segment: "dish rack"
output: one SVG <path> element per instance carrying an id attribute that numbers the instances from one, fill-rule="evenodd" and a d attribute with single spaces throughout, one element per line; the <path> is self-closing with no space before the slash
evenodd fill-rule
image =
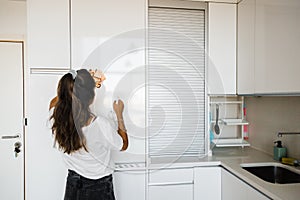
<path id="1" fill-rule="evenodd" d="M 210 98 L 209 108 L 210 118 L 210 135 L 211 141 L 213 146 L 220 147 L 234 147 L 239 146 L 241 147 L 250 146 L 249 142 L 245 138 L 245 133 L 244 128 L 250 124 L 245 118 L 244 107 L 244 97 L 234 96 L 226 97 L 214 96 Z M 217 109 L 219 112 L 219 117 L 220 133 L 218 136 L 214 131 L 214 127 L 216 123 Z"/>

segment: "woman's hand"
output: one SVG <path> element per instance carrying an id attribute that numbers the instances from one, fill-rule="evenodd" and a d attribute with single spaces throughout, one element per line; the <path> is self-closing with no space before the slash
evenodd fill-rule
<path id="1" fill-rule="evenodd" d="M 49 110 L 50 110 L 54 107 L 55 107 L 58 101 L 58 97 L 57 96 L 53 98 L 50 102 L 49 106 Z"/>
<path id="2" fill-rule="evenodd" d="M 113 106 L 113 108 L 117 116 L 117 117 L 119 121 L 119 116 L 123 121 L 122 116 L 122 114 L 124 109 L 124 105 L 123 101 L 119 99 L 117 103 L 117 101 L 114 101 Z"/>
<path id="3" fill-rule="evenodd" d="M 95 70 L 90 69 L 89 72 L 93 78 L 95 82 L 95 86 L 98 88 L 100 88 L 102 83 L 103 83 L 104 80 L 106 80 L 106 78 L 103 72 L 100 70 L 95 69 Z"/>

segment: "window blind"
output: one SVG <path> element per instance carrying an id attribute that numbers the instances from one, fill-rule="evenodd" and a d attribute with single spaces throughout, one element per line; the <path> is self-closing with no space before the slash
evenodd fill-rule
<path id="1" fill-rule="evenodd" d="M 205 10 L 155 7 L 149 7 L 148 34 L 148 67 L 147 71 L 148 87 L 147 91 L 148 129 L 148 152 L 150 157 L 161 156 L 200 155 L 205 154 L 205 92 Z"/>

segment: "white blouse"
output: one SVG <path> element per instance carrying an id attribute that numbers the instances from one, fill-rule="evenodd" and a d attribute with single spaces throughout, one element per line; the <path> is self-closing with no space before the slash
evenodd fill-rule
<path id="1" fill-rule="evenodd" d="M 70 154 L 64 153 L 62 151 L 62 156 L 65 164 L 68 169 L 72 170 L 85 177 L 91 179 L 98 179 L 108 175 L 112 174 L 114 170 L 114 163 L 111 157 L 111 151 L 114 150 L 120 151 L 123 145 L 123 141 L 121 137 L 106 118 L 99 115 L 91 124 L 87 126 L 82 128 L 83 133 L 86 139 L 86 145 L 88 152 L 83 148 L 77 151 Z"/>

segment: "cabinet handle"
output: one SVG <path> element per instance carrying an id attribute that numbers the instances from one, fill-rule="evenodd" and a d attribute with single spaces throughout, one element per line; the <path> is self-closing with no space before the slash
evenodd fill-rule
<path id="1" fill-rule="evenodd" d="M 2 136 L 1 139 L 13 139 L 20 138 L 20 135 L 14 135 L 8 136 L 9 135 L 5 136 Z"/>

